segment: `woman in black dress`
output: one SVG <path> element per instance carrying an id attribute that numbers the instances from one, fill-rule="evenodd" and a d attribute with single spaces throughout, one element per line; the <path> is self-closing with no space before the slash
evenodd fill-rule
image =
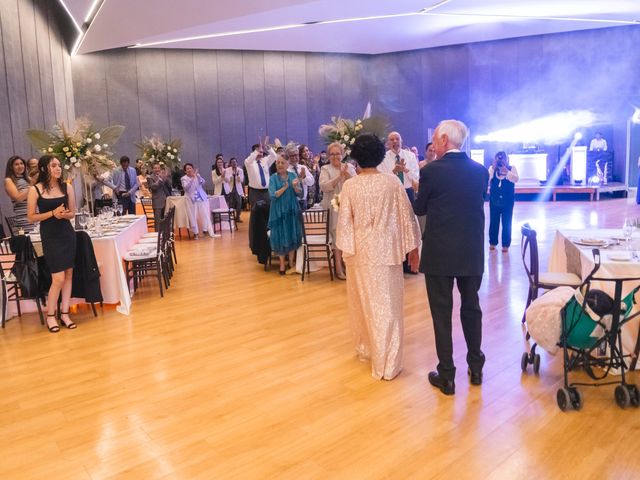
<path id="1" fill-rule="evenodd" d="M 52 282 L 48 295 L 47 306 L 48 310 L 47 319 L 47 326 L 50 332 L 56 333 L 60 330 L 55 314 L 58 297 L 62 291 L 60 319 L 64 326 L 70 329 L 76 328 L 76 324 L 69 318 L 69 308 L 72 285 L 72 274 L 74 265 L 76 245 L 75 231 L 70 221 L 75 216 L 75 201 L 73 188 L 68 188 L 67 184 L 62 180 L 62 168 L 60 162 L 56 157 L 45 155 L 39 159 L 38 168 L 39 174 L 37 183 L 30 189 L 27 201 L 27 217 L 31 223 L 40 222 L 40 231 L 44 257 L 52 275 Z"/>

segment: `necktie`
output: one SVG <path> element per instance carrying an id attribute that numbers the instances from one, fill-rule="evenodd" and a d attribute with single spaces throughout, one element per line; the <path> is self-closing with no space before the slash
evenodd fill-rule
<path id="1" fill-rule="evenodd" d="M 260 175 L 260 179 L 262 187 L 266 187 L 266 179 L 262 165 L 260 159 L 258 159 L 257 162 L 259 170 Z"/>
<path id="2" fill-rule="evenodd" d="M 404 172 L 400 171 L 396 173 L 400 181 L 403 185 L 404 187 Z M 399 154 L 396 154 L 396 164 L 399 164 L 400 162 L 400 158 Z"/>
<path id="3" fill-rule="evenodd" d="M 125 178 L 125 188 L 127 192 L 131 189 L 131 180 L 129 176 L 128 170 L 124 170 Z"/>

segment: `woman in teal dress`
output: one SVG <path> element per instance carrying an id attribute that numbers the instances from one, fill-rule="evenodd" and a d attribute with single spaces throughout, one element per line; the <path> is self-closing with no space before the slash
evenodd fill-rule
<path id="1" fill-rule="evenodd" d="M 271 176 L 269 182 L 269 192 L 271 200 L 268 227 L 270 231 L 270 242 L 271 248 L 279 257 L 279 270 L 281 275 L 295 273 L 294 256 L 302 241 L 302 229 L 298 197 L 302 192 L 298 177 L 293 173 L 287 171 L 288 163 L 284 158 L 280 157 L 276 160 L 276 173 Z M 285 258 L 288 254 L 290 269 L 285 272 Z"/>

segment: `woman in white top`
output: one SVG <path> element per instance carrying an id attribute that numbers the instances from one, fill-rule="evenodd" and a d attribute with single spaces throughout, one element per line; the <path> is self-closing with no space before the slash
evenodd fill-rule
<path id="1" fill-rule="evenodd" d="M 209 201 L 208 197 L 203 188 L 205 181 L 191 163 L 185 163 L 183 169 L 185 174 L 181 179 L 181 181 L 186 199 L 188 217 L 189 217 L 190 228 L 194 235 L 194 239 L 198 239 L 199 232 L 207 233 L 212 237 L 219 236 L 214 234 L 211 222 L 211 217 Z"/>
<path id="2" fill-rule="evenodd" d="M 224 162 L 223 158 L 219 157 L 216 160 L 216 162 L 211 174 L 212 180 L 214 187 L 213 195 L 227 195 L 231 190 L 229 182 L 230 178 L 227 173 Z"/>
<path id="3" fill-rule="evenodd" d="M 322 166 L 320 171 L 319 180 L 320 188 L 323 193 L 323 197 L 321 203 L 323 209 L 332 209 L 331 202 L 335 195 L 339 195 L 346 180 L 356 175 L 355 168 L 348 162 L 342 162 L 344 155 L 344 148 L 340 143 L 334 142 L 328 146 L 327 151 L 328 152 L 329 164 Z M 342 265 L 342 251 L 336 247 L 336 229 L 338 212 L 331 211 L 329 228 L 333 243 L 334 251 L 336 277 L 342 280 L 346 279 Z"/>

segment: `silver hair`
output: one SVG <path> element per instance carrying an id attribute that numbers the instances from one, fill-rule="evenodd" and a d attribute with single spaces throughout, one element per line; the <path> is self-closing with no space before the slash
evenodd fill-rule
<path id="1" fill-rule="evenodd" d="M 458 120 L 449 119 L 451 120 L 444 120 L 439 123 L 437 127 L 439 131 L 440 135 L 446 134 L 450 143 L 458 149 L 462 147 L 468 135 L 468 128 L 464 123 Z"/>
<path id="2" fill-rule="evenodd" d="M 298 154 L 298 146 L 290 141 L 284 148 L 283 154 L 286 159 L 288 159 L 291 154 L 294 154 L 296 157 Z"/>

